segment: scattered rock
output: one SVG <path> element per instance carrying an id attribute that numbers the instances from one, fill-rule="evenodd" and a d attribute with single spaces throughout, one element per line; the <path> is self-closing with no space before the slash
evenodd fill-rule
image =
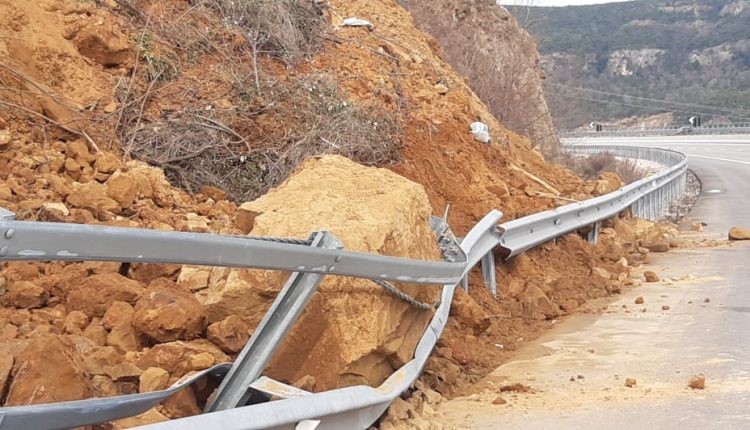
<path id="1" fill-rule="evenodd" d="M 651 271 L 645 271 L 644 274 L 645 281 L 650 283 L 657 282 L 661 279 L 659 277 L 655 272 Z"/>
<path id="2" fill-rule="evenodd" d="M 138 381 L 143 371 L 133 363 L 127 362 L 123 362 L 112 366 L 105 367 L 104 372 L 115 382 L 134 382 Z"/>
<path id="3" fill-rule="evenodd" d="M 691 225 L 691 230 L 694 231 L 699 232 L 703 231 L 704 227 L 703 223 L 701 222 L 693 222 Z"/>
<path id="4" fill-rule="evenodd" d="M 139 384 L 139 392 L 142 393 L 156 391 L 164 389 L 168 386 L 169 378 L 169 373 L 164 369 L 157 367 L 149 367 L 140 375 Z"/>
<path id="5" fill-rule="evenodd" d="M 706 378 L 703 374 L 699 374 L 692 377 L 688 383 L 688 387 L 695 389 L 703 390 L 705 387 L 705 382 Z"/>
<path id="6" fill-rule="evenodd" d="M 750 240 L 750 228 L 740 227 L 733 227 L 728 231 L 728 236 L 729 240 Z"/>
<path id="7" fill-rule="evenodd" d="M 643 243 L 641 246 L 647 249 L 651 252 L 657 253 L 661 253 L 669 251 L 670 247 L 668 242 L 651 242 L 647 243 Z"/>
<path id="8" fill-rule="evenodd" d="M 11 138 L 10 132 L 7 130 L 0 130 L 0 148 L 4 148 L 5 147 L 10 143 L 12 139 Z"/>
<path id="9" fill-rule="evenodd" d="M 148 341 L 157 342 L 168 342 L 178 340 L 189 340 L 199 337 L 206 328 L 207 320 L 207 315 L 205 310 L 195 297 L 184 289 L 173 283 L 149 289 L 138 301 L 134 308 L 133 325 L 138 335 L 145 337 Z"/>
<path id="10" fill-rule="evenodd" d="M 106 104 L 103 108 L 104 113 L 110 114 L 111 113 L 116 112 L 119 107 L 118 103 L 114 102 L 113 102 Z"/>
<path id="11" fill-rule="evenodd" d="M 206 338 L 219 347 L 223 351 L 230 354 L 238 353 L 242 349 L 249 339 L 249 326 L 238 316 L 232 315 L 219 322 L 214 323 L 208 326 Z"/>
<path id="12" fill-rule="evenodd" d="M 16 359 L 13 372 L 14 376 L 6 399 L 5 406 L 15 406 L 56 402 L 85 399 L 91 397 L 92 388 L 83 368 L 82 360 L 73 341 L 67 336 L 42 336 L 34 339 Z"/>
<path id="13" fill-rule="evenodd" d="M 662 305 L 662 310 L 670 310 L 670 306 L 668 305 Z"/>
<path id="14" fill-rule="evenodd" d="M 46 290 L 40 286 L 28 281 L 18 281 L 13 283 L 8 287 L 9 299 L 11 304 L 17 308 L 23 308 L 28 309 L 39 308 L 45 305 L 48 299 L 48 294 Z"/>
<path id="15" fill-rule="evenodd" d="M 124 277 L 116 273 L 106 273 L 104 274 L 97 274 L 85 279 L 81 284 L 67 293 L 66 302 L 68 310 L 80 310 L 90 317 L 102 317 L 113 302 L 118 301 L 134 304 L 140 297 L 144 290 L 143 286 L 138 282 Z"/>
<path id="16" fill-rule="evenodd" d="M 708 303 L 712 300 L 711 299 L 707 297 L 704 299 L 704 303 Z"/>
<path id="17" fill-rule="evenodd" d="M 162 403 L 160 410 L 164 415 L 172 419 L 177 419 L 200 414 L 201 410 L 197 403 L 195 395 L 191 387 L 186 387 L 170 397 Z"/>
<path id="18" fill-rule="evenodd" d="M 638 296 L 634 301 L 635 304 L 643 304 L 644 302 L 644 298 L 642 296 Z"/>
<path id="19" fill-rule="evenodd" d="M 164 369 L 169 372 L 172 377 L 180 377 L 193 370 L 194 370 L 195 360 L 190 364 L 190 357 L 206 352 L 213 356 L 215 363 L 221 363 L 230 361 L 229 357 L 218 348 L 206 340 L 200 339 L 188 342 L 178 341 L 159 344 L 154 346 L 147 350 L 138 357 L 136 364 L 139 368 L 159 367 Z M 199 362 L 205 359 L 200 359 L 197 364 L 203 364 Z"/>
<path id="20" fill-rule="evenodd" d="M 202 266 L 183 266 L 178 277 L 177 282 L 180 285 L 186 287 L 193 292 L 202 290 L 208 287 L 211 272 L 211 268 Z"/>
<path id="21" fill-rule="evenodd" d="M 89 322 L 88 317 L 83 312 L 79 311 L 72 311 L 65 317 L 63 329 L 68 334 L 78 334 L 82 333 L 87 326 Z"/>
<path id="22" fill-rule="evenodd" d="M 635 378 L 626 378 L 625 385 L 626 387 L 631 388 L 635 386 L 636 386 L 637 382 Z"/>
<path id="23" fill-rule="evenodd" d="M 472 330 L 475 336 L 484 332 L 489 326 L 491 322 L 484 309 L 467 293 L 462 289 L 458 288 L 454 294 L 454 299 L 451 305 L 450 314 L 458 319 L 462 323 Z"/>
<path id="24" fill-rule="evenodd" d="M 507 401 L 501 397 L 496 397 L 492 402 L 492 404 L 497 405 L 502 405 L 507 404 Z"/>

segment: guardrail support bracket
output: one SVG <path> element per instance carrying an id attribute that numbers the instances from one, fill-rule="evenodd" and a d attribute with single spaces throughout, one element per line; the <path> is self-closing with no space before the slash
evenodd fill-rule
<path id="1" fill-rule="evenodd" d="M 588 234 L 588 242 L 595 245 L 598 243 L 601 226 L 601 222 L 597 222 L 592 225 L 591 231 Z"/>

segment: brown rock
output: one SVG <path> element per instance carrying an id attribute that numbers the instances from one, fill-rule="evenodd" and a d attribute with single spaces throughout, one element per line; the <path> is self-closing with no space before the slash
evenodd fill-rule
<path id="1" fill-rule="evenodd" d="M 703 374 L 699 374 L 692 377 L 689 382 L 688 387 L 701 390 L 705 389 L 705 382 L 706 378 Z"/>
<path id="2" fill-rule="evenodd" d="M 118 210 L 119 204 L 114 200 L 107 196 L 107 186 L 94 181 L 76 186 L 71 194 L 67 196 L 66 201 L 70 206 L 88 210 L 96 216 L 99 216 L 107 212 L 112 212 Z"/>
<path id="3" fill-rule="evenodd" d="M 625 385 L 626 387 L 631 388 L 635 386 L 636 386 L 637 382 L 635 378 L 626 378 Z"/>
<path id="4" fill-rule="evenodd" d="M 78 52 L 104 67 L 112 67 L 124 65 L 129 62 L 131 57 L 130 42 L 128 36 L 119 30 L 117 26 L 106 20 L 95 24 L 91 22 L 84 26 L 75 36 L 74 42 Z"/>
<path id="5" fill-rule="evenodd" d="M 87 316 L 83 312 L 77 311 L 72 311 L 65 317 L 64 324 L 64 329 L 65 333 L 70 334 L 77 334 L 82 333 L 88 324 L 89 320 Z"/>
<path id="6" fill-rule="evenodd" d="M 750 229 L 743 227 L 731 227 L 728 233 L 729 240 L 750 240 Z"/>
<path id="7" fill-rule="evenodd" d="M 478 335 L 484 332 L 490 325 L 490 320 L 483 308 L 467 293 L 462 289 L 457 289 L 454 295 L 454 299 L 451 305 L 451 309 L 450 314 L 455 317 L 473 331 L 474 335 Z"/>
<path id="8" fill-rule="evenodd" d="M 642 296 L 638 296 L 634 301 L 635 304 L 643 304 L 644 302 L 644 298 Z"/>
<path id="9" fill-rule="evenodd" d="M 73 289 L 69 291 L 66 298 L 66 302 L 68 310 L 80 310 L 90 317 L 102 317 L 111 304 L 116 301 L 120 301 L 133 304 L 139 299 L 144 290 L 143 286 L 138 282 L 124 277 L 116 273 L 107 273 L 103 274 L 97 274 L 85 279 L 78 288 Z"/>
<path id="10" fill-rule="evenodd" d="M 121 324 L 112 328 L 112 329 L 108 334 L 106 340 L 106 344 L 114 347 L 123 353 L 130 351 L 137 351 L 141 345 L 131 324 Z"/>
<path id="11" fill-rule="evenodd" d="M 662 310 L 670 310 L 670 306 L 668 305 L 662 305 Z"/>
<path id="12" fill-rule="evenodd" d="M 137 181 L 127 174 L 117 173 L 110 177 L 106 184 L 106 195 L 118 203 L 121 208 L 128 208 L 136 201 L 138 194 Z"/>
<path id="13" fill-rule="evenodd" d="M 113 430 L 121 430 L 144 426 L 150 424 L 168 421 L 170 419 L 161 413 L 155 408 L 152 408 L 142 414 L 115 421 L 113 423 Z"/>
<path id="14" fill-rule="evenodd" d="M 120 301 L 114 301 L 109 307 L 101 320 L 102 325 L 107 329 L 110 330 L 117 326 L 131 323 L 134 312 L 133 307 L 128 303 Z"/>
<path id="15" fill-rule="evenodd" d="M 108 377 L 103 375 L 94 375 L 91 380 L 92 389 L 95 397 L 108 397 L 115 396 L 119 394 L 116 384 Z"/>
<path id="16" fill-rule="evenodd" d="M 206 338 L 225 352 L 231 354 L 237 353 L 242 349 L 249 339 L 249 327 L 239 316 L 232 315 L 219 322 L 214 323 L 208 326 Z"/>
<path id="17" fill-rule="evenodd" d="M 129 277 L 144 284 L 149 284 L 158 279 L 163 278 L 174 279 L 173 276 L 181 269 L 181 265 L 137 263 L 135 264 L 131 264 L 129 272 Z"/>
<path id="18" fill-rule="evenodd" d="M 645 271 L 644 274 L 645 281 L 650 283 L 657 282 L 661 279 L 659 277 L 655 272 L 651 271 Z"/>
<path id="19" fill-rule="evenodd" d="M 83 362 L 84 368 L 87 373 L 93 375 L 102 375 L 107 374 L 106 368 L 110 366 L 116 365 L 122 362 L 123 358 L 113 346 L 104 346 L 93 349 L 84 355 Z"/>
<path id="20" fill-rule="evenodd" d="M 200 370 L 208 369 L 216 363 L 214 357 L 211 353 L 207 352 L 202 352 L 197 354 L 189 356 L 188 359 L 188 366 L 193 370 L 199 371 Z"/>
<path id="21" fill-rule="evenodd" d="M 8 383 L 10 379 L 10 374 L 13 367 L 14 361 L 14 357 L 10 355 L 0 355 L 0 399 L 4 399 L 9 384 Z"/>
<path id="22" fill-rule="evenodd" d="M 179 285 L 186 287 L 193 292 L 202 290 L 208 287 L 209 279 L 211 272 L 211 268 L 200 266 L 183 266 L 178 277 L 177 282 Z"/>
<path id="23" fill-rule="evenodd" d="M 169 378 L 169 373 L 164 369 L 156 367 L 149 367 L 140 375 L 139 386 L 139 392 L 142 393 L 156 391 L 164 389 L 168 386 Z"/>
<path id="24" fill-rule="evenodd" d="M 539 287 L 535 285 L 528 285 L 521 299 L 524 314 L 528 317 L 539 320 L 548 319 L 557 317 L 560 313 L 559 309 Z"/>
<path id="25" fill-rule="evenodd" d="M 703 223 L 701 222 L 693 222 L 691 225 L 691 230 L 694 231 L 699 232 L 703 231 L 704 227 Z"/>
<path id="26" fill-rule="evenodd" d="M 709 299 L 708 297 L 704 299 L 704 303 L 709 303 L 710 301 L 710 297 Z"/>
<path id="27" fill-rule="evenodd" d="M 105 373 L 115 382 L 134 382 L 138 381 L 143 371 L 133 363 L 127 362 L 123 362 L 112 366 L 108 366 L 104 368 Z"/>
<path id="28" fill-rule="evenodd" d="M 217 202 L 223 200 L 227 199 L 227 194 L 226 192 L 215 187 L 209 186 L 204 186 L 200 188 L 199 192 L 204 195 L 212 199 Z"/>
<path id="29" fill-rule="evenodd" d="M 105 152 L 101 151 L 96 154 L 96 159 L 94 163 L 94 167 L 98 172 L 110 174 L 114 172 L 123 168 L 123 165 L 119 158 L 116 154 L 109 152 Z M 116 106 L 116 102 L 114 105 Z"/>
<path id="30" fill-rule="evenodd" d="M 172 419 L 182 418 L 197 415 L 201 413 L 201 410 L 197 403 L 195 395 L 191 387 L 186 387 L 164 401 L 160 410 L 164 415 Z"/>
<path id="31" fill-rule="evenodd" d="M 10 132 L 7 130 L 0 130 L 0 148 L 4 148 L 4 147 L 8 146 L 12 139 L 11 136 Z"/>
<path id="32" fill-rule="evenodd" d="M 46 336 L 34 339 L 15 361 L 14 370 L 14 377 L 10 387 L 5 405 L 9 406 L 48 403 L 83 399 L 91 397 L 92 389 L 83 367 L 81 358 L 73 342 L 65 336 Z"/>
<path id="33" fill-rule="evenodd" d="M 385 169 L 364 167 L 339 156 L 324 156 L 306 160 L 288 180 L 257 200 L 241 205 L 241 211 L 255 213 L 250 235 L 307 238 L 310 232 L 320 228 L 320 219 L 325 219 L 325 227 L 339 238 L 349 250 L 425 260 L 441 259 L 428 223 L 432 209 L 423 187 Z M 324 390 L 343 384 L 378 384 L 393 373 L 393 369 L 412 359 L 415 347 L 431 317 L 432 312 L 418 312 L 369 281 L 327 276 L 297 324 L 270 364 L 266 375 L 292 382 L 308 374 L 316 376 L 316 389 Z M 234 269 L 224 278 L 209 281 L 210 285 L 198 297 L 207 308 L 210 322 L 220 321 L 231 315 L 240 315 L 252 328 L 269 306 L 285 281 L 285 275 L 264 271 L 249 271 Z M 438 299 L 438 290 L 409 285 L 398 285 L 424 302 L 435 303 Z M 325 369 L 319 367 L 324 361 Z"/>
<path id="34" fill-rule="evenodd" d="M 164 369 L 169 372 L 172 377 L 180 377 L 190 371 L 194 370 L 189 362 L 189 358 L 204 352 L 207 352 L 213 356 L 216 363 L 221 363 L 230 361 L 229 357 L 211 343 L 205 340 L 200 339 L 187 342 L 179 341 L 159 344 L 152 347 L 146 351 L 137 359 L 136 364 L 139 368 L 159 367 Z"/>
<path id="35" fill-rule="evenodd" d="M 189 340 L 199 337 L 206 328 L 207 316 L 205 309 L 192 294 L 176 285 L 176 284 L 154 288 L 150 288 L 140 299 L 136 304 L 133 319 L 133 325 L 138 335 L 145 337 L 148 341 L 167 342 L 178 340 Z"/>
<path id="36" fill-rule="evenodd" d="M 502 405 L 507 404 L 507 401 L 501 397 L 496 397 L 492 402 L 492 404 L 497 405 Z"/>
<path id="37" fill-rule="evenodd" d="M 651 252 L 657 253 L 661 253 L 669 251 L 670 247 L 669 248 L 669 243 L 665 242 L 649 242 L 647 243 L 643 243 L 642 246 L 643 247 L 647 249 Z"/>
<path id="38" fill-rule="evenodd" d="M 19 281 L 11 284 L 8 290 L 10 303 L 17 308 L 23 308 L 30 309 L 42 307 L 48 301 L 48 294 L 45 289 L 29 281 Z"/>

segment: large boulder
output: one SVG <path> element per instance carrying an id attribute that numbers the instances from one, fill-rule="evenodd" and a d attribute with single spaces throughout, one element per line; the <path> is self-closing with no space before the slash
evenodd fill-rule
<path id="1" fill-rule="evenodd" d="M 308 160 L 283 184 L 257 200 L 241 205 L 237 218 L 243 224 L 239 227 L 252 235 L 306 238 L 314 231 L 327 230 L 336 235 L 348 250 L 426 260 L 440 260 L 440 255 L 435 238 L 428 225 L 431 207 L 423 187 L 387 170 L 365 167 L 339 156 L 324 156 Z M 319 390 L 345 385 L 362 384 L 377 385 L 392 373 L 393 369 L 411 359 L 416 345 L 433 313 L 418 310 L 393 296 L 371 281 L 329 276 L 325 278 L 316 294 L 268 368 L 269 376 L 292 382 L 312 374 Z M 207 308 L 210 322 L 218 322 L 232 315 L 239 315 L 252 326 L 256 325 L 286 280 L 288 274 L 238 269 L 211 276 L 208 288 L 197 295 Z M 439 287 L 398 286 L 428 303 L 437 300 Z"/>
<path id="2" fill-rule="evenodd" d="M 10 406 L 47 403 L 77 400 L 88 398 L 92 395 L 92 388 L 84 368 L 82 359 L 72 338 L 64 336 L 45 336 L 35 338 L 16 359 L 13 372 L 14 376 L 9 390 L 5 405 Z"/>

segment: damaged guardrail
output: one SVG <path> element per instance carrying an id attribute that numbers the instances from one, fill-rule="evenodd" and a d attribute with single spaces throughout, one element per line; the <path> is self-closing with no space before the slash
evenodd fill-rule
<path id="1" fill-rule="evenodd" d="M 481 262 L 487 287 L 495 291 L 494 250 L 499 247 L 506 258 L 573 231 L 592 225 L 595 234 L 599 222 L 631 207 L 648 217 L 654 217 L 667 200 L 679 196 L 687 166 L 684 155 L 672 151 L 601 145 L 587 145 L 568 148 L 582 154 L 606 151 L 620 156 L 646 159 L 664 164 L 664 170 L 612 193 L 583 202 L 571 204 L 498 225 L 503 213 L 493 209 L 458 243 L 445 220 L 433 217 L 431 223 L 446 261 L 430 262 L 345 251 L 329 232 L 314 233 L 309 240 L 226 236 L 69 224 L 12 221 L 12 213 L 0 209 L 0 261 L 27 260 L 151 262 L 258 268 L 294 272 L 233 364 L 221 364 L 200 374 L 186 376 L 168 389 L 147 393 L 58 403 L 0 408 L 0 429 L 63 429 L 105 422 L 142 413 L 203 376 L 222 378 L 220 388 L 204 414 L 141 427 L 151 429 L 218 428 L 225 429 L 365 429 L 377 420 L 395 398 L 408 389 L 420 374 L 447 322 L 454 291 L 472 268 Z M 413 359 L 400 368 L 378 387 L 356 386 L 316 393 L 310 393 L 264 377 L 261 373 L 323 277 L 328 275 L 349 276 L 384 281 L 442 285 L 441 298 L 428 327 L 417 345 Z M 255 404 L 246 405 L 250 396 Z"/>

